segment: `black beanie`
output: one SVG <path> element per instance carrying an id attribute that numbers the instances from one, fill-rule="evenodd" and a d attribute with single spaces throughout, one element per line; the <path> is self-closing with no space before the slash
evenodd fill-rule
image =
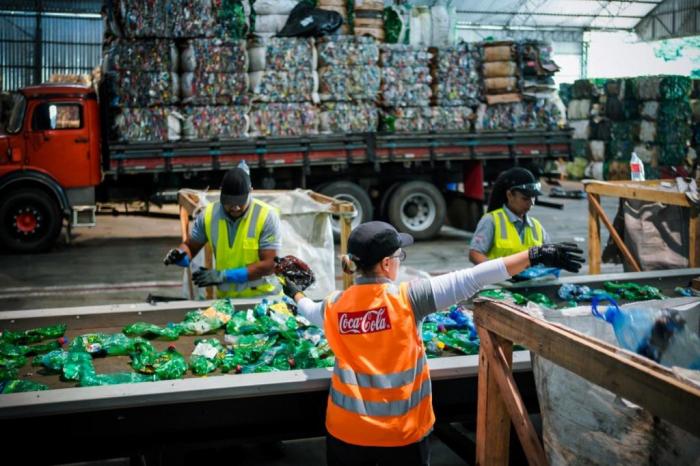
<path id="1" fill-rule="evenodd" d="M 229 196 L 237 196 L 250 194 L 251 188 L 251 181 L 249 175 L 242 168 L 236 167 L 226 172 L 221 184 L 221 194 Z"/>

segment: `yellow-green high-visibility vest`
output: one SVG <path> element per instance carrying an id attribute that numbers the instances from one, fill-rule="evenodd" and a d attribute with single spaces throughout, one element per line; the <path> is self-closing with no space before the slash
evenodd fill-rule
<path id="1" fill-rule="evenodd" d="M 261 233 L 266 220 L 271 211 L 275 208 L 259 200 L 253 198 L 247 211 L 240 221 L 233 244 L 230 245 L 228 229 L 223 210 L 218 202 L 210 204 L 206 207 L 204 220 L 206 236 L 213 250 L 216 270 L 223 270 L 242 267 L 259 261 L 259 245 Z M 242 284 L 226 283 L 217 286 L 217 298 L 240 298 L 255 297 L 272 293 L 276 287 L 263 278 Z"/>
<path id="2" fill-rule="evenodd" d="M 508 256 L 528 249 L 533 246 L 543 245 L 543 232 L 541 224 L 537 219 L 530 217 L 533 227 L 526 223 L 522 241 L 515 226 L 509 219 L 507 214 L 503 208 L 501 208 L 488 213 L 492 216 L 494 224 L 494 235 L 492 247 L 488 252 L 487 257 L 491 259 Z"/>

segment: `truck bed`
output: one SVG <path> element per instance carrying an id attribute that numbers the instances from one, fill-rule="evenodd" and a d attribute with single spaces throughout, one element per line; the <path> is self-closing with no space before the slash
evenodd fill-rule
<path id="1" fill-rule="evenodd" d="M 468 160 L 570 157 L 571 130 L 531 130 L 507 132 L 453 132 L 400 134 L 394 133 L 376 133 L 345 135 L 325 135 L 277 138 L 253 138 L 224 140 L 184 141 L 161 143 L 110 143 L 108 147 L 109 156 L 106 171 L 107 176 L 133 172 L 144 173 L 190 171 L 206 171 L 224 169 L 235 166 L 243 159 L 251 168 L 298 167 L 308 167 L 314 165 L 380 164 L 386 162 L 430 162 Z"/>

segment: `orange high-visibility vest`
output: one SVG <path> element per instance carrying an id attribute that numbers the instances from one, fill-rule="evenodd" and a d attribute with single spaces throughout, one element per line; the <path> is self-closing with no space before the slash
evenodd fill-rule
<path id="1" fill-rule="evenodd" d="M 435 418 L 432 406 L 431 384 L 427 359 L 407 293 L 407 283 L 400 286 L 391 283 L 372 283 L 353 286 L 339 294 L 326 299 L 324 321 L 325 334 L 335 355 L 335 365 L 329 394 L 326 424 L 329 434 L 344 442 L 356 445 L 390 447 L 403 446 L 420 441 L 432 430 Z"/>

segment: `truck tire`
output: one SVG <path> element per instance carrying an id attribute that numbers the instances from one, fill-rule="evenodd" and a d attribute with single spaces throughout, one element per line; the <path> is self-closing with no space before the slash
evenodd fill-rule
<path id="1" fill-rule="evenodd" d="M 54 243 L 62 229 L 62 218 L 59 207 L 55 201 L 46 193 L 38 189 L 22 189 L 8 193 L 0 202 L 0 242 L 12 251 L 23 253 L 40 252 L 48 250 Z"/>
<path id="2" fill-rule="evenodd" d="M 399 231 L 411 234 L 415 239 L 429 239 L 435 236 L 443 225 L 445 220 L 446 210 L 445 200 L 441 192 L 431 183 L 420 181 L 413 181 L 402 184 L 394 191 L 389 202 L 388 211 L 389 220 Z"/>
<path id="3" fill-rule="evenodd" d="M 330 183 L 321 187 L 320 192 L 325 195 L 340 200 L 350 202 L 354 205 L 357 212 L 356 217 L 352 219 L 351 225 L 353 229 L 361 223 L 372 220 L 373 216 L 373 204 L 367 192 L 356 183 L 344 181 L 339 181 Z M 338 241 L 340 237 L 340 223 L 338 217 L 333 216 L 331 220 L 332 227 L 335 240 Z"/>

